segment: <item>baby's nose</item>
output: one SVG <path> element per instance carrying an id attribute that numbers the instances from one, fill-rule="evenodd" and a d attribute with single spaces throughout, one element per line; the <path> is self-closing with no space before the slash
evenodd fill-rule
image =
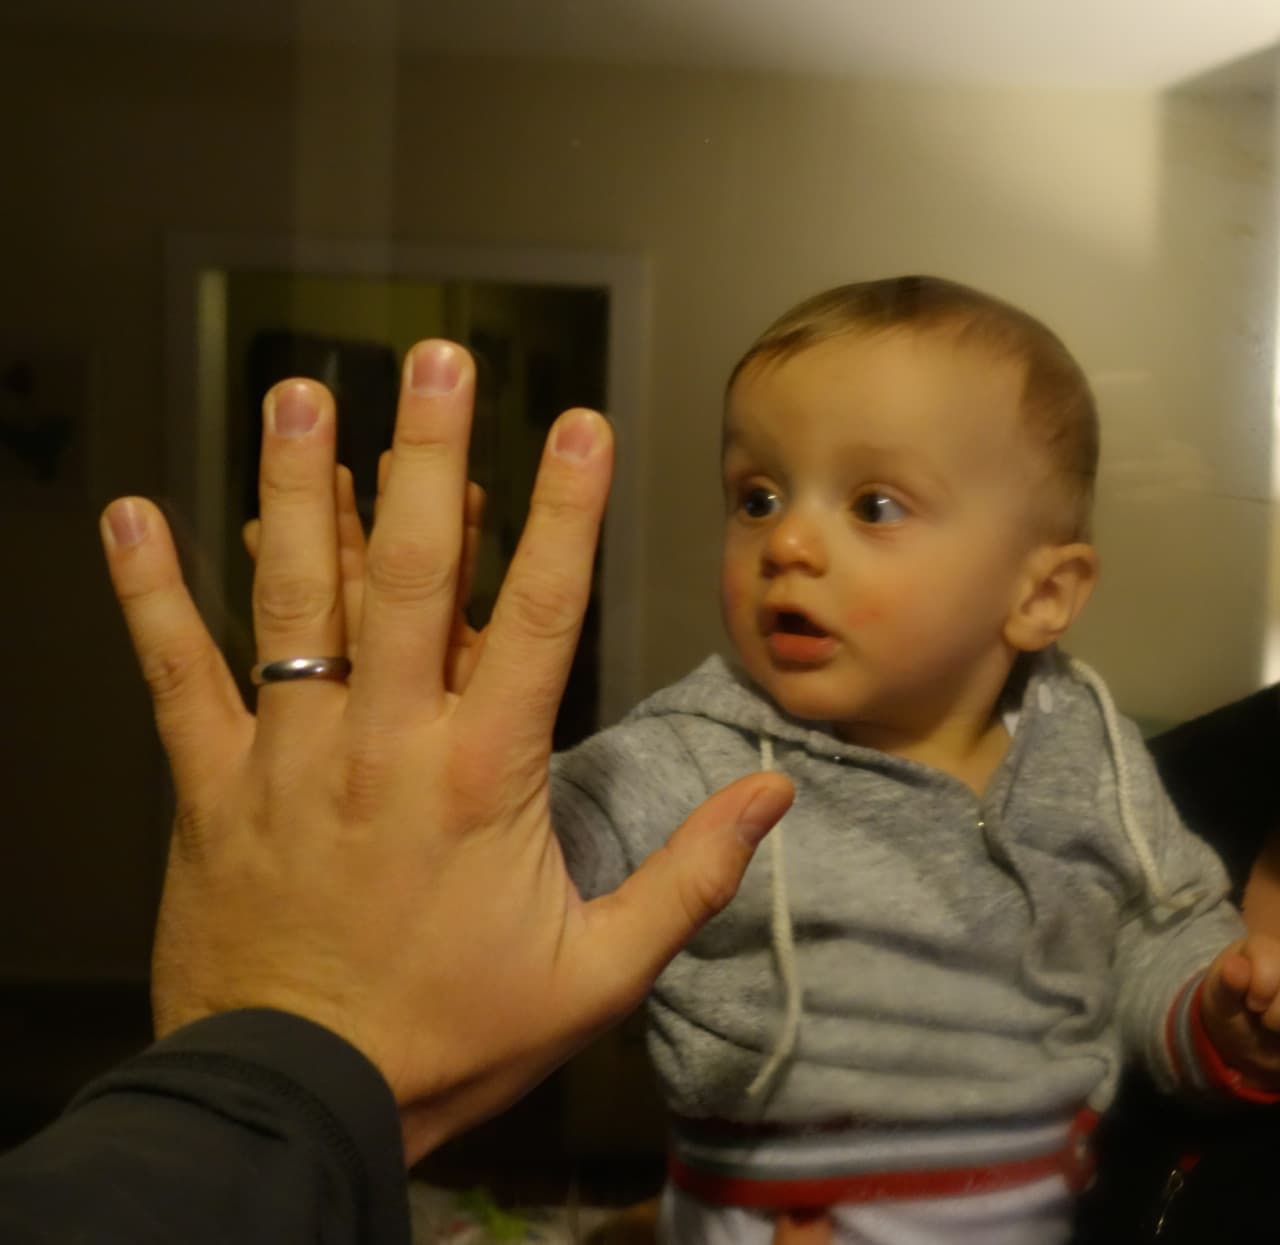
<path id="1" fill-rule="evenodd" d="M 827 560 L 826 544 L 819 525 L 799 510 L 792 510 L 782 516 L 772 530 L 764 552 L 766 565 L 774 570 L 789 569 L 803 569 L 817 574 L 826 569 Z"/>

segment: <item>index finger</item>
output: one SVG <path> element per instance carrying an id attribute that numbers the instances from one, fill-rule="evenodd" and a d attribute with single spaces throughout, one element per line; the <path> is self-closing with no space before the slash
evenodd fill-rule
<path id="1" fill-rule="evenodd" d="M 495 756 L 517 756 L 531 748 L 540 755 L 547 748 L 588 603 L 596 547 L 612 472 L 613 438 L 607 421 L 595 411 L 579 409 L 563 413 L 551 429 L 536 479 L 528 519 L 491 616 L 484 651 L 468 685 L 465 701 L 466 712 L 480 714 Z"/>

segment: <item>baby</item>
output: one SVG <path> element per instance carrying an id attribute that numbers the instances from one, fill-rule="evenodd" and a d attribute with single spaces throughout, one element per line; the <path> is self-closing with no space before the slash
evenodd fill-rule
<path id="1" fill-rule="evenodd" d="M 1055 646 L 1090 597 L 1099 566 L 1088 532 L 1098 442 L 1094 403 L 1081 370 L 1052 332 L 1024 313 L 964 286 L 925 277 L 839 287 L 790 310 L 751 347 L 729 378 L 723 433 L 724 531 L 722 605 L 735 662 L 713 658 L 553 765 L 553 819 L 573 876 L 586 897 L 614 889 L 708 793 L 761 766 L 786 772 L 797 800 L 732 902 L 659 977 L 649 1001 L 649 1050 L 675 1121 L 662 1233 L 676 1242 L 769 1242 L 782 1211 L 822 1209 L 840 1240 L 1041 1243 L 1067 1239 L 1074 1193 L 1089 1179 L 1089 1128 L 1113 1098 L 1123 1061 L 1135 1057 L 1167 1089 L 1272 1102 L 1280 1094 L 1280 943 L 1244 935 L 1217 858 L 1181 824 L 1158 783 L 1136 728 L 1118 716 L 1100 679 Z"/>

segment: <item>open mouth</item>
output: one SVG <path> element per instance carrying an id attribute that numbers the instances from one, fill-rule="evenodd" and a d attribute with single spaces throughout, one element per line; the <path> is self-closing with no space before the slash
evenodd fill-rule
<path id="1" fill-rule="evenodd" d="M 799 611 L 778 611 L 774 616 L 770 629 L 770 633 L 821 638 L 827 638 L 829 633 Z"/>
<path id="2" fill-rule="evenodd" d="M 765 641 L 775 660 L 786 667 L 818 667 L 830 660 L 838 646 L 835 637 L 801 611 L 783 609 L 772 611 L 765 619 Z"/>

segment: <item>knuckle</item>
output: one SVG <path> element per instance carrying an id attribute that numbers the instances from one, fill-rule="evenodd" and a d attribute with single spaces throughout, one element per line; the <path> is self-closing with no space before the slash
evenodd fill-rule
<path id="1" fill-rule="evenodd" d="M 400 540 L 373 546 L 368 557 L 367 574 L 370 588 L 384 599 L 409 603 L 431 601 L 445 595 L 452 595 L 454 588 L 455 564 L 452 560 L 439 560 L 427 548 L 416 542 Z"/>
<path id="2" fill-rule="evenodd" d="M 348 753 L 342 771 L 338 798 L 342 815 L 350 823 L 360 824 L 371 820 L 386 798 L 391 767 L 390 757 L 385 750 L 370 746 L 356 746 Z"/>
<path id="3" fill-rule="evenodd" d="M 142 676 L 158 709 L 162 709 L 174 702 L 182 699 L 189 687 L 196 685 L 207 676 L 216 659 L 210 645 L 202 640 L 180 641 L 175 639 L 141 654 L 139 659 Z"/>
<path id="4" fill-rule="evenodd" d="M 118 578 L 114 586 L 115 595 L 121 607 L 128 613 L 148 606 L 154 601 L 162 601 L 166 594 L 154 581 L 131 575 Z"/>
<path id="5" fill-rule="evenodd" d="M 734 896 L 736 888 L 724 870 L 712 867 L 709 862 L 702 862 L 699 867 L 684 874 L 679 892 L 681 904 L 692 925 L 700 925 L 712 916 L 723 910 Z"/>
<path id="6" fill-rule="evenodd" d="M 444 793 L 449 816 L 441 822 L 442 829 L 452 829 L 458 833 L 526 824 L 545 824 L 550 815 L 546 786 L 546 753 L 522 755 L 518 748 L 509 750 L 497 766 L 492 740 L 477 732 L 464 732 L 443 754 Z"/>
<path id="7" fill-rule="evenodd" d="M 210 871 L 218 853 L 218 841 L 207 814 L 197 802 L 180 792 L 172 826 L 166 865 L 165 891 L 170 892 L 176 885 L 194 885 L 192 879 L 199 879 Z M 165 903 L 161 909 L 162 915 L 170 906 Z"/>
<path id="8" fill-rule="evenodd" d="M 722 876 L 705 871 L 694 878 L 691 884 L 693 901 L 702 918 L 705 919 L 723 910 L 734 896 L 735 888 Z"/>
<path id="9" fill-rule="evenodd" d="M 255 582 L 253 596 L 255 613 L 261 622 L 277 628 L 293 628 L 322 621 L 328 618 L 335 608 L 335 594 L 330 584 L 311 576 L 270 574 L 259 576 Z"/>
<path id="10" fill-rule="evenodd" d="M 500 778 L 495 772 L 492 753 L 488 748 L 457 746 L 449 750 L 447 770 L 448 793 L 452 824 L 459 830 L 472 829 L 488 823 L 507 802 L 508 788 L 513 777 L 510 772 Z"/>
<path id="11" fill-rule="evenodd" d="M 588 513 L 580 495 L 580 490 L 573 488 L 571 481 L 558 481 L 554 484 L 545 484 L 536 490 L 530 501 L 530 523 L 558 529 L 579 524 L 585 519 Z"/>
<path id="12" fill-rule="evenodd" d="M 677 851 L 669 844 L 665 844 L 655 852 L 655 857 L 672 880 L 669 891 L 688 930 L 694 932 L 725 907 L 733 897 L 735 888 L 722 871 L 712 868 L 705 862 L 682 862 Z"/>
<path id="13" fill-rule="evenodd" d="M 258 488 L 261 511 L 265 512 L 272 508 L 290 504 L 301 498 L 328 496 L 332 488 L 328 478 L 320 475 L 308 463 L 291 461 L 291 456 L 269 453 L 264 455 L 260 469 Z"/>
<path id="14" fill-rule="evenodd" d="M 441 459 L 451 460 L 457 451 L 448 436 L 448 430 L 441 426 L 438 408 L 433 407 L 425 411 L 417 411 L 418 418 L 411 417 L 398 419 L 394 432 L 392 453 L 409 453 L 420 462 Z"/>
<path id="15" fill-rule="evenodd" d="M 561 577 L 544 574 L 537 577 L 517 576 L 504 590 L 506 607 L 517 621 L 522 630 L 537 641 L 560 641 L 575 635 L 580 624 L 581 606 L 580 594 L 571 582 Z"/>
<path id="16" fill-rule="evenodd" d="M 459 745 L 449 749 L 447 769 L 451 790 L 469 795 L 492 792 L 495 786 L 493 760 L 487 749 Z"/>

